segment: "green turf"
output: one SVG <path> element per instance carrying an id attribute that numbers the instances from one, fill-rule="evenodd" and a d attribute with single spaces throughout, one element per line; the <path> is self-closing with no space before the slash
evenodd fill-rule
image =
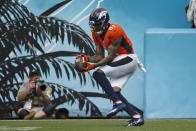
<path id="1" fill-rule="evenodd" d="M 21 120 L 15 121 L 0 121 L 0 131 L 16 131 L 20 130 L 20 131 L 24 130 L 43 131 L 196 131 L 196 119 L 174 119 L 168 120 L 164 119 L 158 120 L 145 120 L 145 125 L 140 127 L 125 127 L 123 126 L 127 124 L 127 120 L 121 120 L 123 119 L 117 120 L 112 120 L 114 119 L 106 120 L 107 119 L 101 120 L 91 120 L 87 119 L 87 120 L 83 119 L 79 120 L 78 119 L 74 120 L 40 120 L 20 121 Z"/>

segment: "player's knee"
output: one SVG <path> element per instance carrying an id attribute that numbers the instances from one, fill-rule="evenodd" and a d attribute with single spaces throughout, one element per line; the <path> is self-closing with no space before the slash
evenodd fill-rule
<path id="1" fill-rule="evenodd" d="M 48 104 L 44 106 L 43 110 L 47 115 L 51 115 L 53 112 L 55 108 L 55 106 L 51 104 Z"/>
<path id="2" fill-rule="evenodd" d="M 103 75 L 105 75 L 103 71 L 99 69 L 99 70 L 96 71 Z"/>
<path id="3" fill-rule="evenodd" d="M 94 72 L 93 73 L 93 78 L 96 80 L 99 76 L 100 74 L 96 71 Z"/>
<path id="4" fill-rule="evenodd" d="M 96 79 L 101 75 L 105 75 L 103 71 L 102 70 L 98 70 L 93 73 L 93 77 Z"/>
<path id="5" fill-rule="evenodd" d="M 114 92 L 120 92 L 121 90 L 121 88 L 119 87 L 113 87 Z"/>
<path id="6" fill-rule="evenodd" d="M 24 119 L 25 116 L 29 114 L 29 112 L 27 110 L 23 109 L 20 111 L 19 111 L 18 115 L 20 119 Z"/>

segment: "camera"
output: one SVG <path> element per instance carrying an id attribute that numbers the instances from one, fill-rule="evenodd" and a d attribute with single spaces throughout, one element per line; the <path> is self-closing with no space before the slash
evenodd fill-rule
<path id="1" fill-rule="evenodd" d="M 44 82 L 46 81 L 40 80 L 36 80 L 36 84 L 37 84 L 39 89 L 43 91 L 45 91 L 45 90 L 47 87 L 46 83 Z"/>
<path id="2" fill-rule="evenodd" d="M 36 80 L 35 82 L 37 87 L 42 91 L 46 91 L 45 90 L 47 87 L 47 83 L 45 81 L 41 80 Z M 36 89 L 37 88 L 33 88 L 32 93 L 35 95 L 33 96 L 37 96 Z"/>

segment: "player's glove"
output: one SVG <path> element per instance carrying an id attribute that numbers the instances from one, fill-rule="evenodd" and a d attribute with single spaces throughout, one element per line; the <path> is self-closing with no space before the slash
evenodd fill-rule
<path id="1" fill-rule="evenodd" d="M 85 61 L 84 64 L 85 62 L 86 66 L 87 67 L 83 68 L 83 72 L 80 73 L 82 73 L 86 72 L 95 68 L 95 64 L 91 64 Z"/>
<path id="2" fill-rule="evenodd" d="M 80 58 L 78 57 L 83 57 L 86 62 L 88 62 L 88 57 L 87 56 L 83 54 L 80 54 L 76 56 L 76 59 Z"/>

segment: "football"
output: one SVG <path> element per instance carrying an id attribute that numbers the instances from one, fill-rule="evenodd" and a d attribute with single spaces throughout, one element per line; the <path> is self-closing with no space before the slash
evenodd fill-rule
<path id="1" fill-rule="evenodd" d="M 84 57 L 81 56 L 81 57 L 76 58 L 75 63 L 75 68 L 76 68 L 78 72 L 82 72 L 83 70 L 84 67 L 85 69 L 86 65 L 84 62 L 84 60 L 85 62 Z"/>

